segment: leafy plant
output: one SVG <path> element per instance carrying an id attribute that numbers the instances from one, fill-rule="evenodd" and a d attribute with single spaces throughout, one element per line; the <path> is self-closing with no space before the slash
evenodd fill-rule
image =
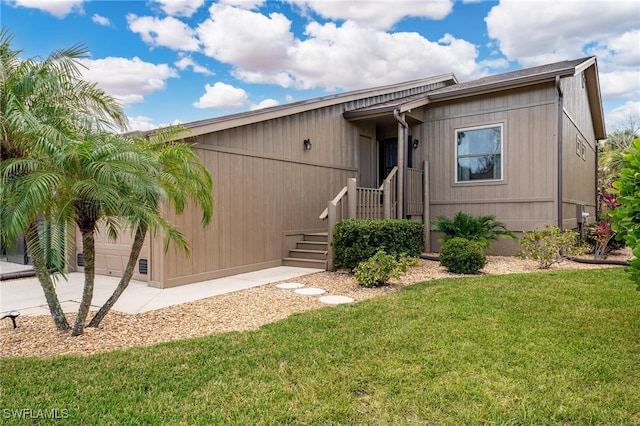
<path id="1" fill-rule="evenodd" d="M 432 225 L 432 230 L 444 232 L 444 236 L 440 238 L 440 242 L 446 242 L 453 238 L 463 238 L 469 241 L 475 241 L 479 243 L 484 247 L 489 247 L 491 241 L 496 241 L 503 236 L 507 236 L 517 240 L 516 234 L 506 228 L 505 224 L 495 220 L 495 215 L 480 216 L 476 217 L 459 211 L 452 220 L 443 216 L 438 216 L 436 220 Z"/>
<path id="2" fill-rule="evenodd" d="M 334 264 L 335 268 L 348 268 L 353 270 L 360 263 L 375 255 L 378 250 L 384 248 L 388 254 L 397 255 L 401 253 L 406 253 L 410 256 L 417 257 L 424 249 L 424 225 L 414 220 L 381 220 L 345 219 L 336 224 L 333 235 Z"/>
<path id="3" fill-rule="evenodd" d="M 618 250 L 624 247 L 624 242 L 616 240 L 616 234 L 613 230 L 611 224 L 602 220 L 601 222 L 589 224 L 586 228 L 586 234 L 584 240 L 586 247 L 593 252 L 595 259 L 606 259 L 611 252 Z"/>
<path id="4" fill-rule="evenodd" d="M 451 272 L 461 274 L 477 274 L 487 263 L 483 245 L 477 241 L 471 241 L 459 237 L 455 237 L 448 240 L 442 247 L 439 257 L 441 265 L 445 267 Z"/>
<path id="5" fill-rule="evenodd" d="M 408 256 L 405 252 L 401 254 L 396 258 L 395 256 L 388 254 L 382 249 L 373 256 L 367 260 L 359 264 L 354 270 L 354 275 L 357 282 L 361 285 L 368 288 L 382 286 L 386 284 L 391 278 L 399 278 L 401 274 L 407 272 L 410 266 L 415 266 L 417 263 L 417 258 Z"/>
<path id="6" fill-rule="evenodd" d="M 561 262 L 563 259 L 563 254 L 579 255 L 583 253 L 582 248 L 578 246 L 579 236 L 577 232 L 567 229 L 561 230 L 557 227 L 546 224 L 542 230 L 524 231 L 523 236 L 520 240 L 523 251 L 519 252 L 518 256 L 522 258 L 529 258 L 537 261 L 539 269 L 549 269 L 552 264 Z"/>
<path id="7" fill-rule="evenodd" d="M 619 173 L 619 179 L 613 183 L 613 188 L 608 191 L 612 194 L 616 194 L 620 206 L 613 210 L 610 214 L 614 221 L 613 229 L 625 240 L 627 246 L 631 247 L 633 256 L 630 262 L 630 266 L 627 270 L 630 274 L 631 278 L 638 286 L 638 290 L 640 290 L 640 222 L 637 217 L 640 217 L 640 195 L 638 191 L 640 187 L 640 138 L 636 138 L 628 149 L 624 152 L 624 167 Z"/>

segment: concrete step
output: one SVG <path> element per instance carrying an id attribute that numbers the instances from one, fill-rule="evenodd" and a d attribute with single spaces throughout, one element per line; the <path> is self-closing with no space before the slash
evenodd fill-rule
<path id="1" fill-rule="evenodd" d="M 328 243 L 326 242 L 308 241 L 298 241 L 296 245 L 296 248 L 302 250 L 310 250 L 327 251 L 328 249 Z"/>
<path id="2" fill-rule="evenodd" d="M 328 241 L 328 233 L 326 232 L 320 233 L 314 233 L 304 234 L 303 239 L 305 241 L 322 242 L 327 243 Z"/>
<path id="3" fill-rule="evenodd" d="M 291 249 L 289 253 L 289 257 L 296 258 L 301 258 L 321 260 L 326 261 L 328 252 L 325 250 L 315 250 L 295 249 Z"/>
<path id="4" fill-rule="evenodd" d="M 309 268 L 326 269 L 326 261 L 314 259 L 308 259 L 288 257 L 283 259 L 283 266 L 291 266 L 296 267 Z"/>

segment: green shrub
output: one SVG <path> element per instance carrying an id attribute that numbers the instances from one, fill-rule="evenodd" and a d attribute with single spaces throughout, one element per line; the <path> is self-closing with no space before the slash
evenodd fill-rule
<path id="1" fill-rule="evenodd" d="M 455 237 L 448 240 L 442 247 L 439 257 L 441 265 L 445 267 L 451 272 L 461 274 L 478 274 L 480 270 L 488 263 L 485 255 L 483 246 L 478 241 L 471 241 L 459 237 Z"/>
<path id="2" fill-rule="evenodd" d="M 578 246 L 579 236 L 577 232 L 568 229 L 562 230 L 555 226 L 546 224 L 542 230 L 524 231 L 520 243 L 523 249 L 522 251 L 518 253 L 518 257 L 532 259 L 538 262 L 539 269 L 548 269 L 552 264 L 561 262 L 563 259 L 563 254 L 579 255 L 583 252 L 582 248 Z"/>
<path id="3" fill-rule="evenodd" d="M 368 288 L 386 285 L 391 278 L 397 279 L 401 274 L 406 272 L 410 266 L 415 266 L 417 263 L 417 258 L 411 257 L 404 253 L 400 254 L 396 260 L 395 256 L 388 254 L 383 250 L 379 250 L 376 254 L 367 260 L 358 264 L 354 270 L 354 275 L 357 282 L 361 285 Z"/>
<path id="4" fill-rule="evenodd" d="M 517 240 L 516 234 L 506 228 L 505 224 L 495 220 L 495 215 L 480 216 L 476 217 L 459 211 L 452 220 L 443 216 L 438 216 L 436 220 L 432 225 L 432 230 L 442 232 L 446 235 L 440 238 L 440 242 L 446 242 L 453 238 L 463 238 L 470 241 L 475 241 L 479 243 L 484 247 L 489 247 L 491 241 L 496 241 L 503 236 L 507 236 Z"/>
<path id="5" fill-rule="evenodd" d="M 613 229 L 618 234 L 618 238 L 623 238 L 627 245 L 632 249 L 633 257 L 630 261 L 630 266 L 627 270 L 630 274 L 631 279 L 638 285 L 638 290 L 640 290 L 640 220 L 640 193 L 637 188 L 640 188 L 640 138 L 636 138 L 625 152 L 623 159 L 624 168 L 620 171 L 618 180 L 613 183 L 613 188 L 608 191 L 617 195 L 617 201 L 621 205 L 614 209 L 610 214 L 614 221 Z"/>
<path id="6" fill-rule="evenodd" d="M 383 249 L 387 253 L 395 256 L 404 253 L 411 257 L 418 257 L 424 249 L 424 227 L 422 223 L 411 220 L 380 220 L 346 219 L 337 223 L 334 230 L 333 240 L 334 264 L 336 268 L 348 268 L 353 270 L 360 263 L 374 256 L 378 250 Z"/>

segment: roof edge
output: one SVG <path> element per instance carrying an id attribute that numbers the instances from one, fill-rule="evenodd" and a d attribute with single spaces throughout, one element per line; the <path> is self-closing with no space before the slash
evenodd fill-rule
<path id="1" fill-rule="evenodd" d="M 454 85 L 459 83 L 453 72 L 437 76 L 372 88 L 341 93 L 262 109 L 181 124 L 191 130 L 191 136 L 198 135 L 278 118 L 293 114 L 370 97 L 396 92 L 439 82 L 451 81 Z"/>

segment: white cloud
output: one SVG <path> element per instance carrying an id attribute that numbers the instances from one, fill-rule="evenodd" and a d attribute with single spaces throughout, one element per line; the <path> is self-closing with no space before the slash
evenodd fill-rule
<path id="1" fill-rule="evenodd" d="M 180 120 L 175 120 L 171 123 L 166 123 L 156 124 L 153 122 L 153 118 L 145 116 L 140 115 L 138 116 L 128 116 L 128 131 L 147 131 L 172 126 L 183 124 Z"/>
<path id="2" fill-rule="evenodd" d="M 270 107 L 279 105 L 279 101 L 272 99 L 265 99 L 263 100 L 257 104 L 252 104 L 250 109 L 253 111 L 254 110 L 262 109 Z"/>
<path id="3" fill-rule="evenodd" d="M 139 34 L 144 42 L 152 46 L 162 46 L 181 51 L 199 51 L 199 45 L 194 32 L 191 28 L 181 21 L 170 16 L 162 19 L 148 16 L 140 17 L 134 14 L 127 14 L 127 21 L 131 31 Z"/>
<path id="4" fill-rule="evenodd" d="M 157 125 L 153 123 L 153 119 L 150 117 L 140 115 L 138 116 L 128 116 L 128 131 L 145 131 L 152 130 L 158 127 Z"/>
<path id="5" fill-rule="evenodd" d="M 339 26 L 334 23 L 319 24 L 313 21 L 307 25 L 304 39 L 295 39 L 290 29 L 291 23 L 284 15 L 276 13 L 266 16 L 257 12 L 216 4 L 210 7 L 211 17 L 197 28 L 197 32 L 205 54 L 217 60 L 233 66 L 232 75 L 244 82 L 256 84 L 274 84 L 288 88 L 310 89 L 322 87 L 328 90 L 342 89 L 347 90 L 386 84 L 433 75 L 455 72 L 459 79 L 464 80 L 481 74 L 481 67 L 475 63 L 478 54 L 475 45 L 447 34 L 436 42 L 428 40 L 419 34 L 406 32 L 390 33 L 360 26 L 351 20 Z"/>
<path id="6" fill-rule="evenodd" d="M 205 67 L 198 64 L 189 56 L 185 56 L 180 59 L 174 63 L 180 70 L 184 70 L 190 67 L 193 71 L 193 72 L 205 75 L 214 75 L 214 73 Z"/>
<path id="7" fill-rule="evenodd" d="M 604 44 L 617 37 L 623 32 L 639 28 L 638 15 L 639 9 L 637 1 L 595 1 L 591 0 L 565 1 L 524 2 L 517 0 L 501 0 L 499 4 L 493 7 L 485 19 L 489 36 L 497 41 L 502 52 L 509 60 L 516 60 L 524 66 L 530 66 L 557 60 L 572 59 L 584 56 L 586 47 L 593 44 Z"/>
<path id="8" fill-rule="evenodd" d="M 600 79 L 602 96 L 608 100 L 617 99 L 640 99 L 640 72 L 636 70 L 632 71 L 616 71 L 607 73 L 601 71 L 599 75 Z"/>
<path id="9" fill-rule="evenodd" d="M 452 12 L 453 0 L 382 0 L 363 3 L 359 1 L 337 1 L 315 0 L 288 0 L 289 2 L 297 5 L 303 9 L 309 8 L 325 18 L 336 20 L 349 20 L 357 22 L 359 26 L 380 29 L 388 29 L 398 22 L 407 17 L 415 17 L 431 19 L 443 19 Z"/>
<path id="10" fill-rule="evenodd" d="M 205 94 L 201 96 L 199 100 L 193 104 L 194 107 L 202 109 L 209 108 L 232 109 L 237 109 L 247 105 L 249 101 L 247 93 L 242 89 L 221 82 L 217 82 L 212 86 L 208 84 L 205 87 Z"/>
<path id="11" fill-rule="evenodd" d="M 219 0 L 219 4 L 224 4 L 250 10 L 251 9 L 257 9 L 265 3 L 265 0 Z"/>
<path id="12" fill-rule="evenodd" d="M 510 60 L 519 62 L 524 67 L 593 55 L 597 56 L 600 75 L 602 93 L 604 103 L 625 98 L 635 100 L 640 98 L 640 77 L 637 70 L 640 66 L 640 6 L 637 1 L 613 1 L 593 0 L 526 2 L 515 0 L 501 0 L 499 4 L 493 7 L 485 19 L 489 36 L 496 41 L 502 53 Z"/>
<path id="13" fill-rule="evenodd" d="M 109 57 L 102 59 L 80 61 L 89 69 L 83 70 L 83 77 L 89 81 L 94 82 L 108 94 L 116 98 L 124 105 L 142 102 L 145 96 L 166 88 L 166 79 L 179 77 L 177 71 L 166 64 L 154 64 L 145 62 L 137 57 L 131 59 L 115 57 Z"/>
<path id="14" fill-rule="evenodd" d="M 477 51 L 473 44 L 447 34 L 435 43 L 416 33 L 401 32 L 395 33 L 388 33 L 360 27 L 351 21 L 339 27 L 332 23 L 321 25 L 313 22 L 307 26 L 308 39 L 300 42 L 291 51 L 291 74 L 295 76 L 296 86 L 305 89 L 323 86 L 329 90 L 340 89 L 348 90 L 381 85 L 453 72 L 463 81 L 479 73 L 480 69 L 475 62 Z"/>
<path id="15" fill-rule="evenodd" d="M 155 0 L 155 2 L 159 4 L 161 8 L 167 15 L 178 16 L 182 16 L 189 17 L 193 15 L 205 2 L 205 0 Z"/>
<path id="16" fill-rule="evenodd" d="M 78 13 L 82 14 L 83 10 L 82 6 L 85 0 L 13 0 L 10 4 L 21 7 L 38 9 L 46 12 L 58 18 L 62 18 L 71 13 Z"/>
<path id="17" fill-rule="evenodd" d="M 242 9 L 219 4 L 213 4 L 210 9 L 211 17 L 197 27 L 197 35 L 204 46 L 204 53 L 222 62 L 229 63 L 241 68 L 267 70 L 280 68 L 287 59 L 287 50 L 293 43 L 293 36 L 290 30 L 291 22 L 283 15 L 279 13 L 273 13 L 268 16 Z"/>
<path id="18" fill-rule="evenodd" d="M 623 130 L 628 126 L 630 118 L 635 120 L 636 124 L 640 121 L 640 101 L 628 101 L 623 105 L 605 113 L 605 119 L 607 132 L 610 133 L 616 130 Z"/>
<path id="19" fill-rule="evenodd" d="M 103 26 L 111 26 L 111 21 L 107 18 L 98 14 L 94 14 L 92 17 L 92 21 L 97 24 Z"/>

